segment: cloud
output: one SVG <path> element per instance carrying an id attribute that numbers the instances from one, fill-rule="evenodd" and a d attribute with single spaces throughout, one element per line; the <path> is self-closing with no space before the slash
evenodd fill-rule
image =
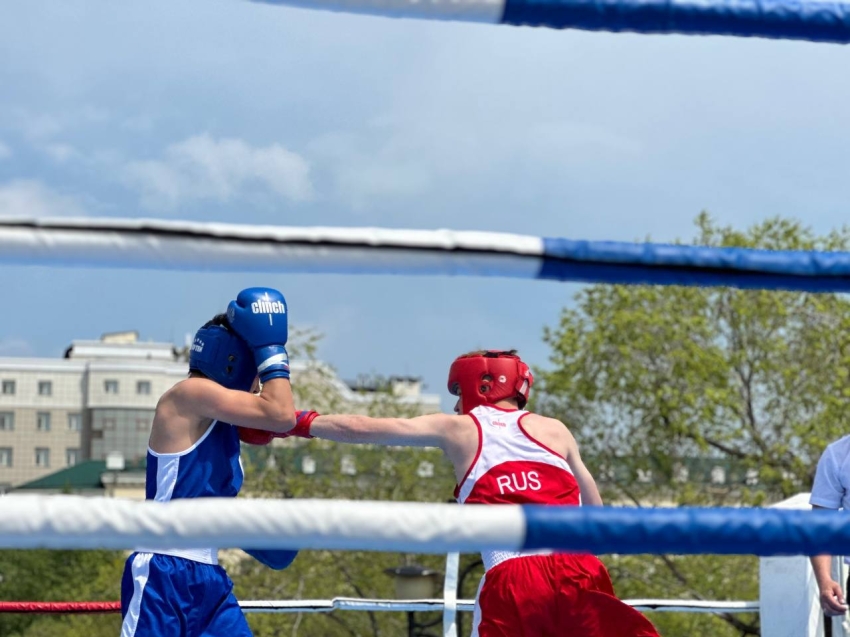
<path id="1" fill-rule="evenodd" d="M 129 162 L 123 172 L 125 183 L 140 192 L 146 205 L 173 207 L 183 202 L 209 200 L 223 202 L 247 195 L 258 187 L 275 196 L 295 202 L 310 200 L 313 196 L 313 187 L 310 176 L 310 165 L 306 159 L 278 144 L 262 147 L 253 147 L 240 139 L 215 139 L 205 134 L 192 137 L 167 147 L 161 159 Z"/>
<path id="2" fill-rule="evenodd" d="M 38 142 L 53 138 L 60 133 L 67 131 L 78 131 L 82 128 L 93 126 L 101 126 L 112 118 L 106 109 L 89 104 L 67 109 L 59 112 L 41 112 L 31 109 L 15 107 L 10 110 L 10 123 L 14 123 L 15 130 L 31 141 Z"/>
<path id="3" fill-rule="evenodd" d="M 149 132 L 153 130 L 155 125 L 155 118 L 149 114 L 144 114 L 142 115 L 127 116 L 121 123 L 121 127 L 127 130 L 142 132 Z"/>
<path id="4" fill-rule="evenodd" d="M 407 145 L 399 132 L 378 124 L 364 134 L 345 132 L 328 133 L 315 138 L 308 146 L 310 152 L 324 172 L 328 175 L 334 197 L 349 204 L 354 208 L 360 208 L 378 199 L 392 199 L 418 196 L 432 189 L 435 170 L 433 163 L 413 153 L 407 154 L 398 147 Z"/>
<path id="5" fill-rule="evenodd" d="M 0 356 L 34 356 L 33 349 L 29 342 L 23 339 L 17 338 L 0 340 Z"/>
<path id="6" fill-rule="evenodd" d="M 37 180 L 15 180 L 0 186 L 0 216 L 44 217 L 81 215 L 85 214 L 78 202 L 73 198 L 55 193 Z"/>
<path id="7" fill-rule="evenodd" d="M 59 163 L 64 163 L 76 157 L 80 157 L 80 153 L 73 147 L 67 144 L 57 143 L 53 143 L 45 146 L 43 150 L 50 158 Z"/>
<path id="8" fill-rule="evenodd" d="M 613 162 L 635 161 L 645 151 L 638 140 L 618 133 L 611 128 L 550 118 L 535 121 L 523 128 L 507 128 L 497 119 L 490 121 L 486 119 L 396 116 L 385 115 L 369 122 L 366 131 L 340 131 L 323 134 L 311 141 L 307 148 L 318 169 L 327 176 L 333 197 L 358 210 L 381 201 L 431 197 L 475 183 L 484 187 L 514 177 L 517 165 L 542 179 L 556 175 L 558 179 L 595 166 L 606 166 Z"/>
<path id="9" fill-rule="evenodd" d="M 10 147 L 1 141 L 0 142 L 0 160 L 7 159 L 12 156 L 12 151 Z"/>
<path id="10" fill-rule="evenodd" d="M 516 138 L 516 143 L 525 155 L 546 163 L 567 156 L 586 161 L 590 159 L 602 162 L 614 159 L 625 159 L 632 160 L 640 156 L 644 151 L 643 144 L 636 138 L 619 134 L 614 128 L 585 123 L 558 121 L 533 122 L 520 138 Z"/>
<path id="11" fill-rule="evenodd" d="M 54 115 L 42 113 L 38 113 L 22 110 L 18 110 L 16 114 L 17 128 L 25 137 L 31 140 L 41 140 L 53 137 L 64 129 L 65 125 L 60 117 Z"/>

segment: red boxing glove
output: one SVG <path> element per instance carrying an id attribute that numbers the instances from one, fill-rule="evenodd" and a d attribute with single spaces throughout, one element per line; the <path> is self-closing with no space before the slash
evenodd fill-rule
<path id="1" fill-rule="evenodd" d="M 296 411 L 296 424 L 294 428 L 287 432 L 279 433 L 263 430 L 241 427 L 237 427 L 240 440 L 248 444 L 262 446 L 268 445 L 275 438 L 286 438 L 291 437 L 314 438 L 309 432 L 311 423 L 319 414 L 314 411 L 303 410 L 301 411 Z"/>
<path id="2" fill-rule="evenodd" d="M 296 423 L 295 427 L 284 435 L 305 438 L 311 438 L 315 437 L 310 434 L 310 427 L 314 419 L 320 415 L 317 412 L 308 410 L 304 410 L 300 411 L 296 411 Z"/>
<path id="3" fill-rule="evenodd" d="M 239 437 L 242 442 L 253 445 L 264 446 L 269 444 L 273 439 L 275 437 L 273 432 L 263 430 L 241 427 L 237 427 L 239 433 Z"/>

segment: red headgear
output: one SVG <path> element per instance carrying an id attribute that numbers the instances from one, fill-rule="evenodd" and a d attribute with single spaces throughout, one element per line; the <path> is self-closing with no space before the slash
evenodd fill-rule
<path id="1" fill-rule="evenodd" d="M 449 372 L 448 389 L 451 394 L 462 396 L 462 410 L 464 414 L 481 405 L 492 404 L 504 399 L 515 398 L 520 408 L 525 407 L 533 380 L 529 367 L 517 356 L 508 352 L 491 350 L 484 353 L 461 356 L 454 361 Z"/>

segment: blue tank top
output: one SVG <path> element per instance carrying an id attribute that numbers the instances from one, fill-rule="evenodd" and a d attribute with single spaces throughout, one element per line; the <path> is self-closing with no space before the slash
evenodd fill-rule
<path id="1" fill-rule="evenodd" d="M 240 444 L 237 427 L 224 422 L 214 421 L 200 439 L 188 450 L 175 453 L 157 453 L 148 448 L 146 474 L 146 499 L 162 502 L 184 498 L 223 497 L 236 497 L 242 485 L 244 476 L 240 458 Z"/>

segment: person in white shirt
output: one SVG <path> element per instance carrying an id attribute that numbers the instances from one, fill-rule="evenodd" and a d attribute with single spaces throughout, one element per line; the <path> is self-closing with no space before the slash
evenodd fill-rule
<path id="1" fill-rule="evenodd" d="M 810 500 L 813 509 L 850 510 L 850 443 L 850 434 L 828 445 L 818 463 Z M 831 569 L 832 555 L 817 555 L 810 558 L 819 591 L 820 604 L 827 616 L 839 616 L 844 614 L 849 610 L 841 584 L 833 579 Z"/>

